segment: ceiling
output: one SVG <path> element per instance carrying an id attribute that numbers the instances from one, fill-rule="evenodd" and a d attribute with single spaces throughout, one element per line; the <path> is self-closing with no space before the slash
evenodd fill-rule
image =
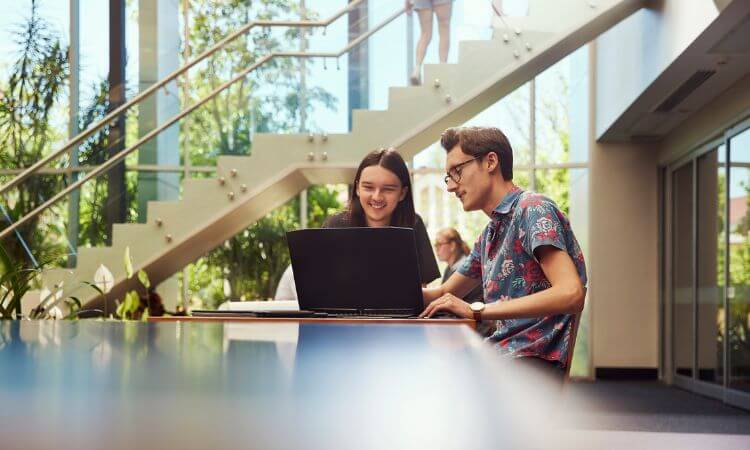
<path id="1" fill-rule="evenodd" d="M 693 41 L 673 63 L 669 65 L 611 126 L 599 137 L 599 141 L 658 141 L 738 81 L 750 73 L 750 1 L 736 0 L 725 7 L 716 19 Z"/>

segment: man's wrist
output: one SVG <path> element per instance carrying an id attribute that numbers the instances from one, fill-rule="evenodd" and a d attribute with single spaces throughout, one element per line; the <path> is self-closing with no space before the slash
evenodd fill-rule
<path id="1" fill-rule="evenodd" d="M 506 301 L 498 301 L 486 304 L 486 307 L 482 313 L 483 320 L 501 320 L 513 318 L 514 317 L 507 317 L 510 315 L 507 306 Z"/>
<path id="2" fill-rule="evenodd" d="M 484 311 L 486 306 L 485 303 L 481 302 L 474 302 L 469 305 L 473 315 L 473 319 L 478 322 L 482 320 L 483 319 L 482 315 Z"/>

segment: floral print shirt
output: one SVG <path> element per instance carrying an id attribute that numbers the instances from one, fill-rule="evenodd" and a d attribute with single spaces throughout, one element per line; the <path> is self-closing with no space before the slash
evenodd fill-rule
<path id="1" fill-rule="evenodd" d="M 573 261 L 583 285 L 587 283 L 586 270 L 583 255 L 567 218 L 553 201 L 540 194 L 516 188 L 506 195 L 491 215 L 491 220 L 477 241 L 471 254 L 456 271 L 466 276 L 482 279 L 485 302 L 504 301 L 529 295 L 551 287 L 550 283 L 543 272 L 534 252 L 540 246 L 552 246 L 568 253 Z M 487 339 L 495 343 L 501 353 L 516 357 L 533 356 L 557 363 L 561 369 L 565 366 L 573 324 L 573 315 L 562 314 L 528 319 L 514 319 L 498 320 L 496 332 Z"/>

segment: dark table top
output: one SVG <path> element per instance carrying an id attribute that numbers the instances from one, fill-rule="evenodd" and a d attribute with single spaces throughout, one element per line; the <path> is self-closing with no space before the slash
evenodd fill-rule
<path id="1" fill-rule="evenodd" d="M 0 448 L 176 448 L 318 448 L 322 449 L 385 448 L 527 448 L 532 445 L 544 446 L 556 417 L 549 392 L 533 377 L 505 361 L 469 327 L 419 324 L 335 324 L 303 323 L 107 322 L 95 321 L 0 322 Z"/>

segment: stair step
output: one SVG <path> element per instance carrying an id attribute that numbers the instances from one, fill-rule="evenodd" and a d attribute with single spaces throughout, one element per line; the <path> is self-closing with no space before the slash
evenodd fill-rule
<path id="1" fill-rule="evenodd" d="M 126 223 L 122 224 L 113 224 L 112 237 L 113 247 L 122 248 L 136 240 L 144 239 L 152 229 L 156 228 L 154 224 L 132 223 Z"/>
<path id="2" fill-rule="evenodd" d="M 110 247 L 85 247 L 79 249 L 75 274 L 78 281 L 94 282 L 94 274 L 101 264 L 106 266 L 116 279 L 125 274 L 124 255 L 124 251 Z"/>
<path id="3" fill-rule="evenodd" d="M 356 109 L 352 111 L 352 133 L 356 134 L 357 138 L 369 144 L 369 148 L 375 148 L 389 144 L 383 134 L 388 130 L 392 130 L 398 122 L 395 114 L 390 111 L 360 110 Z"/>
<path id="4" fill-rule="evenodd" d="M 311 142 L 309 134 L 301 134 L 297 133 L 291 134 L 281 134 L 257 133 L 254 138 L 252 157 L 258 156 L 264 152 L 254 151 L 259 150 L 271 149 L 275 152 L 298 151 L 302 154 L 307 151 L 315 151 L 320 146 L 325 145 L 320 133 L 313 133 L 313 138 Z"/>
<path id="5" fill-rule="evenodd" d="M 236 195 L 242 195 L 242 186 L 245 185 L 245 192 L 252 190 L 264 178 L 268 176 L 277 162 L 288 161 L 290 164 L 304 159 L 300 156 L 296 157 L 297 161 L 293 155 L 301 155 L 305 149 L 295 151 L 294 148 L 282 148 L 278 146 L 274 149 L 268 149 L 255 145 L 256 153 L 250 156 L 222 156 L 217 161 L 217 176 L 224 179 L 224 196 L 232 192 Z"/>
<path id="6" fill-rule="evenodd" d="M 42 281 L 42 288 L 38 290 L 30 290 L 25 293 L 21 300 L 21 311 L 24 316 L 28 316 L 34 308 L 38 307 L 41 301 L 43 300 L 42 295 L 52 301 L 51 294 L 55 294 L 61 290 L 64 295 L 68 295 L 68 292 L 76 286 L 75 270 L 66 268 L 52 268 L 43 270 Z M 49 291 L 45 293 L 45 289 Z"/>
<path id="7" fill-rule="evenodd" d="M 425 64 L 423 67 L 423 85 L 434 88 L 435 82 L 438 80 L 441 86 L 452 85 L 455 79 L 457 79 L 459 73 L 462 70 L 458 64 Z"/>
<path id="8" fill-rule="evenodd" d="M 389 111 L 403 110 L 407 110 L 416 117 L 428 117 L 445 103 L 445 96 L 444 92 L 431 86 L 420 86 L 416 87 L 398 87 L 389 89 Z"/>
<path id="9" fill-rule="evenodd" d="M 190 205 L 190 210 L 195 206 L 216 206 L 216 202 L 221 199 L 225 199 L 227 194 L 231 190 L 226 182 L 222 185 L 218 178 L 190 178 L 183 181 L 183 197 L 181 202 L 183 206 Z M 182 210 L 181 212 L 189 213 L 191 212 Z"/>
<path id="10" fill-rule="evenodd" d="M 147 224 L 154 226 L 158 226 L 159 220 L 164 227 L 168 222 L 170 226 L 174 221 L 170 220 L 174 218 L 179 218 L 182 210 L 185 208 L 185 204 L 181 201 L 149 201 L 147 205 Z"/>
<path id="11" fill-rule="evenodd" d="M 124 256 L 125 247 L 130 247 L 131 259 L 135 262 L 152 257 L 161 249 L 166 248 L 169 244 L 166 239 L 166 235 L 175 232 L 167 227 L 163 218 L 161 227 L 154 222 L 144 224 L 137 223 L 123 224 L 116 224 L 113 230 L 113 248 L 120 250 Z"/>
<path id="12" fill-rule="evenodd" d="M 55 268 L 51 269 L 47 269 L 43 271 L 43 279 L 42 286 L 52 291 L 62 286 L 63 288 L 72 284 L 75 279 L 75 269 L 63 268 Z"/>

